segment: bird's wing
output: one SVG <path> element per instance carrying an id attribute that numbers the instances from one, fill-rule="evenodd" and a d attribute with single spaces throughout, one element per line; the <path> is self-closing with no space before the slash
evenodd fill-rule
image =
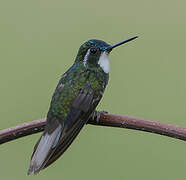
<path id="1" fill-rule="evenodd" d="M 44 167 L 45 168 L 47 167 L 61 156 L 65 151 L 71 144 L 75 138 L 77 136 L 84 125 L 88 120 L 92 112 L 93 112 L 98 102 L 97 103 L 98 97 L 95 101 L 93 94 L 93 91 L 91 90 L 90 89 L 89 93 L 80 93 L 78 97 L 74 100 L 71 110 L 65 122 L 65 127 L 66 125 L 67 129 L 66 133 L 60 142 L 57 146 L 54 153 L 47 162 Z M 96 101 L 96 105 L 95 104 Z"/>
<path id="2" fill-rule="evenodd" d="M 94 96 L 94 92 L 89 83 L 86 83 L 84 87 L 80 90 L 78 95 L 74 98 L 70 111 L 67 116 L 64 122 L 61 124 L 58 118 L 53 119 L 50 121 L 48 121 L 45 130 L 44 134 L 41 137 L 38 143 L 36 144 L 34 152 L 31 159 L 30 167 L 28 171 L 28 174 L 34 173 L 35 174 L 37 173 L 44 168 L 48 166 L 58 158 L 67 149 L 78 134 L 84 125 L 87 121 L 89 117 L 94 110 L 96 106 L 101 98 L 100 94 L 100 98 Z"/>

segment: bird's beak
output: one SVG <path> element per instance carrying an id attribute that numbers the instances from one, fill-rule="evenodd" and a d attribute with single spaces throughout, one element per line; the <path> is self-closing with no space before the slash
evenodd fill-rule
<path id="1" fill-rule="evenodd" d="M 108 47 L 108 48 L 105 50 L 109 52 L 113 50 L 112 49 L 126 43 L 135 39 L 139 37 L 138 36 L 134 36 L 134 37 L 128 39 L 115 44 Z"/>

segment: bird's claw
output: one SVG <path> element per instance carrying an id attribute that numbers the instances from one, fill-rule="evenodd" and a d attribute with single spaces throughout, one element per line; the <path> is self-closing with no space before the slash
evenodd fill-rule
<path id="1" fill-rule="evenodd" d="M 96 122 L 97 125 L 99 122 L 100 116 L 102 113 L 107 114 L 109 113 L 106 111 L 97 111 L 95 110 L 91 115 L 89 119 L 89 122 Z"/>

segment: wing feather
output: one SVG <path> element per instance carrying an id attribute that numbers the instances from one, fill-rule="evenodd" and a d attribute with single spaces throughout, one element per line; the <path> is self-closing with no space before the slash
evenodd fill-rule
<path id="1" fill-rule="evenodd" d="M 60 141 L 55 150 L 55 151 L 48 161 L 44 167 L 44 168 L 48 167 L 48 166 L 59 158 L 71 144 L 88 120 L 91 114 L 95 107 L 93 105 L 93 92 L 89 87 L 88 92 L 86 87 L 86 92 L 81 92 L 78 96 L 73 102 L 71 110 L 65 121 L 64 125 L 66 130 L 66 134 L 64 136 Z M 80 98 L 80 102 L 79 100 Z"/>
<path id="2" fill-rule="evenodd" d="M 41 170 L 47 167 L 53 162 L 59 158 L 71 144 L 80 131 L 86 123 L 88 121 L 89 117 L 94 110 L 97 104 L 96 102 L 95 104 L 94 94 L 92 89 L 90 85 L 87 83 L 85 87 L 80 91 L 78 95 L 73 101 L 72 106 L 69 113 L 66 118 L 62 125 L 60 122 L 57 118 L 48 120 L 47 123 L 44 134 L 42 136 L 39 141 L 36 145 L 34 152 L 31 159 L 30 167 L 28 171 L 28 174 L 34 173 L 35 174 L 39 172 Z M 52 125 L 52 129 L 51 131 L 51 127 Z M 56 124 L 56 126 L 53 125 Z"/>

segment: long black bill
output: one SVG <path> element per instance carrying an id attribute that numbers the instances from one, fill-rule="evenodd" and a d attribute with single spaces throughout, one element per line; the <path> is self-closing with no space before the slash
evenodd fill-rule
<path id="1" fill-rule="evenodd" d="M 135 39 L 139 37 L 138 36 L 134 36 L 134 37 L 128 39 L 115 44 L 110 46 L 110 47 L 107 48 L 107 50 L 111 51 L 112 49 L 116 47 L 126 43 Z"/>

